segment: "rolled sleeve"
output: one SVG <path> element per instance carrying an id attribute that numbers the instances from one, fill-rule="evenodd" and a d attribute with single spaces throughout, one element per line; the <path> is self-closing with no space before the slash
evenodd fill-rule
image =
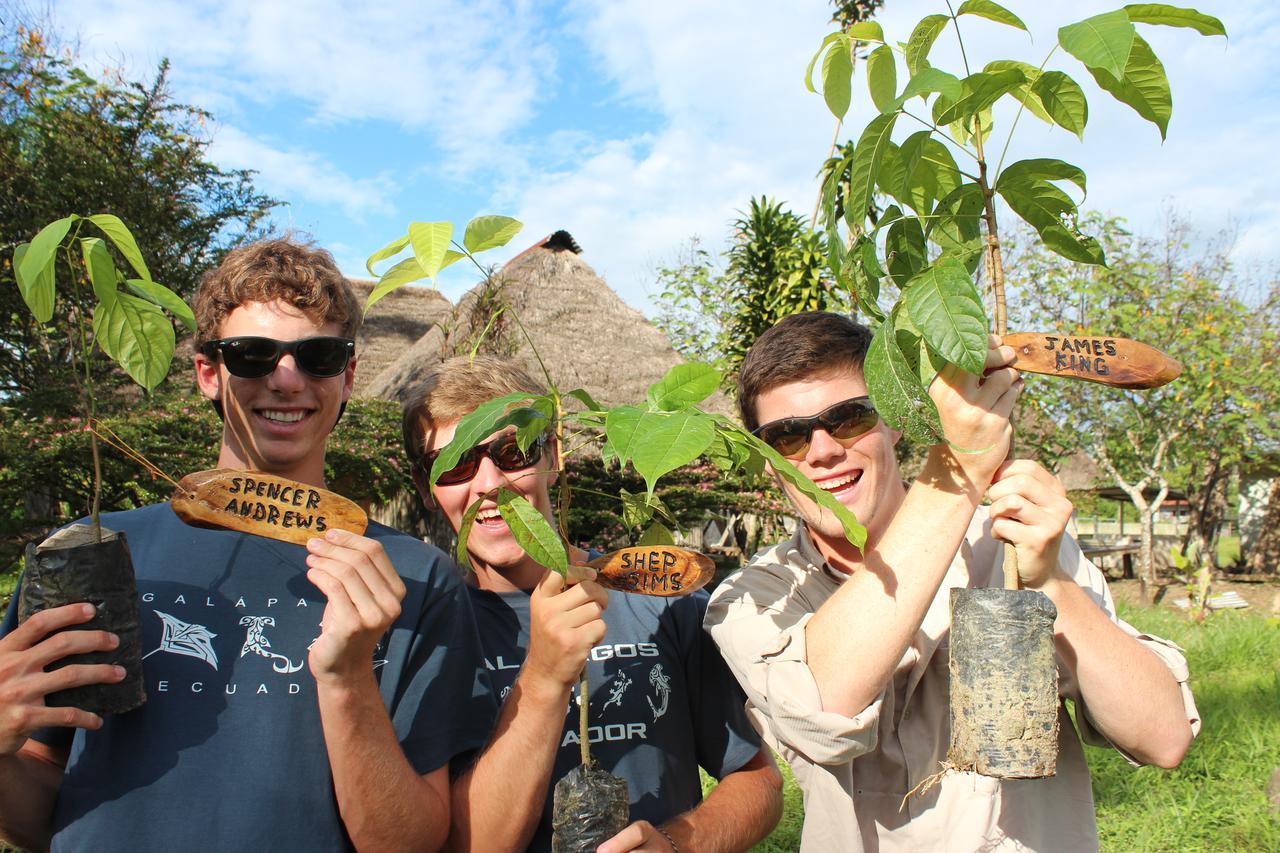
<path id="1" fill-rule="evenodd" d="M 814 613 L 793 608 L 763 608 L 753 602 L 760 596 L 731 584 L 732 578 L 718 588 L 706 615 L 706 627 L 755 708 L 766 717 L 771 737 L 817 764 L 830 765 L 844 764 L 876 748 L 883 694 L 857 715 L 850 717 L 823 710 L 818 686 L 807 664 L 805 628 Z"/>

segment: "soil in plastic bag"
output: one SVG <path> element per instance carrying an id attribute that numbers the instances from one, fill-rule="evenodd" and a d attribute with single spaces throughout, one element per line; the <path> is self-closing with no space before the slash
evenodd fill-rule
<path id="1" fill-rule="evenodd" d="M 1059 702 L 1053 631 L 1056 608 L 1040 591 L 995 589 L 952 589 L 951 596 L 950 669 L 951 740 L 947 762 L 954 768 L 997 778 L 1039 778 L 1056 774 Z"/>
<path id="2" fill-rule="evenodd" d="M 133 567 L 125 535 L 102 528 L 102 542 L 97 542 L 92 525 L 71 525 L 38 544 L 27 544 L 23 580 L 19 593 L 19 621 L 24 621 L 37 611 L 84 601 L 94 604 L 97 612 L 92 620 L 63 630 L 104 630 L 116 634 L 121 641 L 115 650 L 68 656 L 47 666 L 50 671 L 71 664 L 117 664 L 126 668 L 126 677 L 119 683 L 86 685 L 48 694 L 45 701 L 48 706 L 72 706 L 99 714 L 122 713 L 141 706 L 146 700 L 141 659 L 138 601 Z"/>
<path id="3" fill-rule="evenodd" d="M 554 787 L 553 800 L 553 853 L 594 853 L 598 846 L 626 828 L 629 822 L 629 795 L 626 781 L 594 766 L 579 765 L 563 777 Z"/>

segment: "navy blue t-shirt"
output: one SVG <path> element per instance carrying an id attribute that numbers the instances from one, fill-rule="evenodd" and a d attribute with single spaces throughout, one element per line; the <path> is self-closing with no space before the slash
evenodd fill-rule
<path id="1" fill-rule="evenodd" d="M 42 741 L 70 744 L 70 755 L 54 813 L 54 850 L 346 850 L 351 848 L 337 811 L 313 678 L 307 665 L 308 646 L 318 637 L 326 598 L 305 578 L 305 547 L 237 532 L 188 526 L 165 503 L 101 517 L 104 526 L 127 534 L 139 591 L 147 703 L 136 711 L 108 717 L 99 731 L 51 729 L 37 735 Z M 381 525 L 371 524 L 366 535 L 380 541 L 408 588 L 400 616 L 374 653 L 375 672 L 399 742 L 416 771 L 426 774 L 483 747 L 497 714 L 484 669 L 470 604 L 454 567 L 438 549 Z M 13 606 L 0 633 L 7 634 L 17 623 Z"/>
<path id="2" fill-rule="evenodd" d="M 709 597 L 704 591 L 680 598 L 659 598 L 610 591 L 606 614 L 607 636 L 590 653 L 587 666 L 590 695 L 590 751 L 601 767 L 628 781 L 631 821 L 644 819 L 658 825 L 696 806 L 701 800 L 699 765 L 718 779 L 740 768 L 760 750 L 760 740 L 744 711 L 745 696 L 701 623 Z M 508 696 L 529 646 L 529 593 L 523 592 L 494 593 L 469 586 L 491 681 L 500 701 Z M 552 785 L 580 762 L 578 695 L 576 687 L 565 718 L 551 781 Z M 552 798 L 549 787 L 541 821 L 529 850 L 550 850 Z"/>

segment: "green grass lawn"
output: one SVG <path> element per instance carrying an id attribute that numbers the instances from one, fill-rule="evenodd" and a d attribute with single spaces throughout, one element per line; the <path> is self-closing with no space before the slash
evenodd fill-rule
<path id="1" fill-rule="evenodd" d="M 1192 622 L 1179 612 L 1130 608 L 1120 604 L 1121 616 L 1147 632 L 1175 641 L 1186 650 L 1203 729 L 1179 768 L 1168 772 L 1152 767 L 1133 768 L 1114 751 L 1085 747 L 1092 774 L 1101 845 L 1106 851 L 1179 851 L 1280 850 L 1280 817 L 1271 811 L 1264 791 L 1268 780 L 1280 763 L 1280 620 L 1256 613 L 1215 612 L 1203 626 Z M 785 766 L 785 812 L 776 830 L 756 851 L 797 851 L 804 811 L 800 794 Z"/>

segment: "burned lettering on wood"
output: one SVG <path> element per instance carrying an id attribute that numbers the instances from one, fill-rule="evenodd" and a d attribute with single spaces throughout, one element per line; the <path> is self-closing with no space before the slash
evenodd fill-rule
<path id="1" fill-rule="evenodd" d="M 686 595 L 705 585 L 714 574 L 714 563 L 706 556 L 693 551 L 667 546 L 642 546 L 619 550 L 592 560 L 589 565 L 598 571 L 597 581 L 608 588 L 631 593 L 660 596 Z"/>
<path id="2" fill-rule="evenodd" d="M 1177 377 L 1181 371 L 1181 364 L 1155 348 L 1130 339 L 1098 336 L 1070 336 L 1035 333 L 1014 333 L 1003 336 L 1003 343 L 1014 348 L 1016 355 L 1013 367 L 1024 372 L 1077 378 L 1123 388 L 1144 389 L 1159 387 Z"/>
<path id="3" fill-rule="evenodd" d="M 332 527 L 363 534 L 367 524 L 367 516 L 357 505 L 340 495 L 283 478 L 259 473 L 218 469 L 189 475 L 181 481 L 170 502 L 175 513 L 189 523 L 233 529 L 300 544 Z"/>

